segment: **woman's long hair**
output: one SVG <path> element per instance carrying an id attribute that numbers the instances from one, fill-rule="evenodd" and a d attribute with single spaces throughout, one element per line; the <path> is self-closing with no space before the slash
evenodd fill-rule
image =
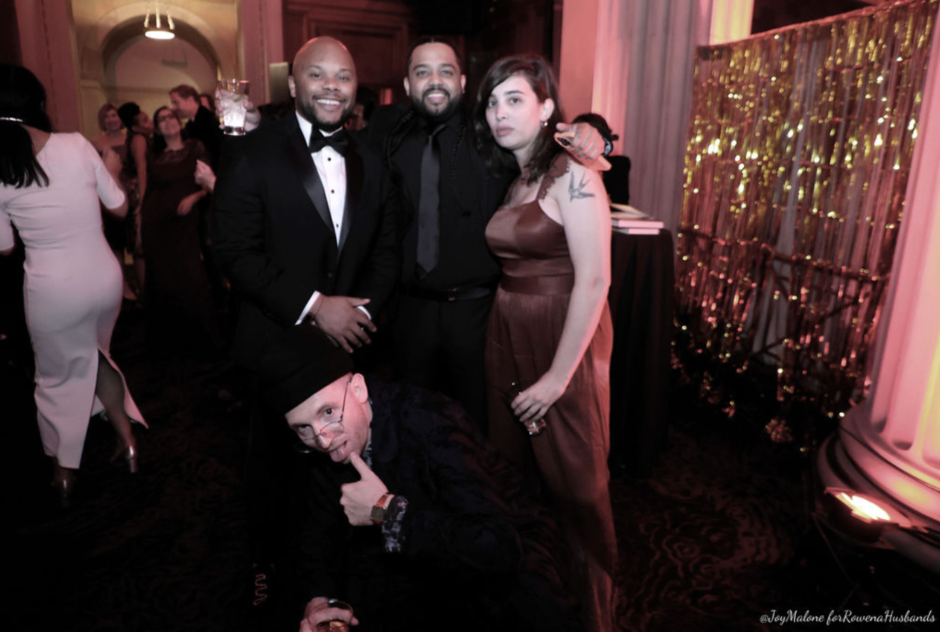
<path id="1" fill-rule="evenodd" d="M 159 130 L 159 117 L 161 112 L 165 110 L 170 111 L 180 124 L 182 124 L 179 117 L 173 109 L 167 106 L 160 106 L 154 113 L 153 118 L 154 130 L 151 148 L 151 153 L 155 156 L 159 155 L 166 149 L 167 145 L 165 138 Z"/>
<path id="2" fill-rule="evenodd" d="M 480 85 L 474 115 L 474 128 L 477 146 L 489 169 L 496 173 L 519 171 L 513 153 L 499 146 L 493 137 L 486 119 L 487 101 L 495 88 L 515 74 L 524 77 L 541 103 L 550 98 L 554 103 L 554 110 L 547 122 L 540 130 L 527 165 L 528 172 L 527 181 L 532 184 L 547 171 L 552 161 L 563 149 L 554 141 L 555 125 L 564 120 L 558 97 L 556 83 L 549 65 L 543 58 L 536 56 L 510 56 L 498 60 L 487 72 Z"/>
<path id="3" fill-rule="evenodd" d="M 41 83 L 32 72 L 20 66 L 0 63 L 0 183 L 17 188 L 30 186 L 35 183 L 47 187 L 49 180 L 34 154 L 31 137 L 23 125 L 27 125 L 46 132 L 51 132 L 51 123 L 45 111 L 46 92 Z"/>

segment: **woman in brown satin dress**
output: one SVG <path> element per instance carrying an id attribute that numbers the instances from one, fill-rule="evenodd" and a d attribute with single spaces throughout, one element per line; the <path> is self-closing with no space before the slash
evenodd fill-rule
<path id="1" fill-rule="evenodd" d="M 614 592 L 612 579 L 618 558 L 608 486 L 609 416 L 609 369 L 613 332 L 606 299 L 609 285 L 611 229 L 604 188 L 599 175 L 573 160 L 552 140 L 556 122 L 563 120 L 551 71 L 542 58 L 510 57 L 496 62 L 483 79 L 474 121 L 482 154 L 493 170 L 515 168 L 518 174 L 502 207 L 492 217 L 485 232 L 488 244 L 503 266 L 503 275 L 491 314 L 487 336 L 486 361 L 491 440 L 547 489 L 569 534 L 573 556 L 572 588 L 581 600 L 585 630 L 610 631 L 613 625 Z M 530 437 L 522 423 L 543 418 L 547 426 L 542 434 Z M 507 406 L 506 395 L 514 381 L 524 388 Z"/>

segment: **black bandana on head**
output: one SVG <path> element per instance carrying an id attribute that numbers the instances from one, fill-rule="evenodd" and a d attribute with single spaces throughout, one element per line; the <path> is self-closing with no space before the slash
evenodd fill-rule
<path id="1" fill-rule="evenodd" d="M 349 354 L 333 344 L 321 330 L 308 324 L 301 324 L 289 328 L 272 340 L 265 348 L 261 356 L 260 369 L 264 398 L 274 413 L 281 415 L 285 414 L 325 387 L 354 370 L 353 362 Z"/>

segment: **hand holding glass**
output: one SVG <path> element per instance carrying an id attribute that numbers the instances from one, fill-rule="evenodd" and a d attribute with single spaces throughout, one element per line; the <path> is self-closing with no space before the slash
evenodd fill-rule
<path id="1" fill-rule="evenodd" d="M 349 632 L 349 625 L 346 620 L 338 619 L 326 621 L 318 623 L 315 629 L 318 632 Z M 353 617 L 353 610 L 350 605 L 337 599 L 329 599 L 328 603 L 328 607 L 332 608 L 336 608 L 349 611 L 350 619 Z"/>
<path id="2" fill-rule="evenodd" d="M 546 421 L 542 418 L 530 419 L 524 422 L 521 422 L 530 436 L 536 436 L 542 433 L 546 427 Z M 516 382 L 512 382 L 507 390 L 502 393 L 503 398 L 508 406 L 512 407 L 512 403 L 521 392 L 528 387 Z"/>
<path id="3" fill-rule="evenodd" d="M 249 81 L 230 78 L 218 80 L 217 103 L 217 112 L 223 126 L 223 130 L 226 135 L 244 135 L 249 91 Z"/>

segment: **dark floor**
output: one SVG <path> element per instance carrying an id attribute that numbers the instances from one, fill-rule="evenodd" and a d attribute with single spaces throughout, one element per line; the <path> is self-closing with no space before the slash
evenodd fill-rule
<path id="1" fill-rule="evenodd" d="M 130 475 L 108 462 L 114 440 L 106 423 L 95 418 L 87 440 L 77 507 L 65 513 L 54 508 L 48 485 L 50 470 L 42 451 L 35 423 L 29 369 L 22 365 L 15 338 L 0 341 L 0 392 L 6 405 L 0 430 L 2 571 L 6 586 L 0 606 L 0 630 L 61 630 L 130 631 L 271 629 L 256 626 L 247 608 L 248 555 L 243 510 L 242 473 L 248 426 L 237 383 L 221 363 L 192 359 L 166 363 L 148 354 L 141 312 L 129 306 L 119 320 L 112 351 L 151 427 L 136 432 L 141 455 L 140 474 Z M 623 569 L 618 617 L 626 630 L 803 630 L 845 627 L 884 630 L 917 629 L 911 625 L 808 623 L 804 619 L 849 610 L 856 614 L 924 614 L 940 600 L 925 578 L 888 552 L 852 548 L 813 522 L 812 456 L 768 440 L 761 421 L 740 413 L 731 418 L 699 399 L 695 380 L 683 385 L 678 378 L 670 394 L 669 443 L 651 477 L 643 479 L 618 474 L 611 483 Z M 804 622 L 761 623 L 773 616 L 801 616 Z"/>

